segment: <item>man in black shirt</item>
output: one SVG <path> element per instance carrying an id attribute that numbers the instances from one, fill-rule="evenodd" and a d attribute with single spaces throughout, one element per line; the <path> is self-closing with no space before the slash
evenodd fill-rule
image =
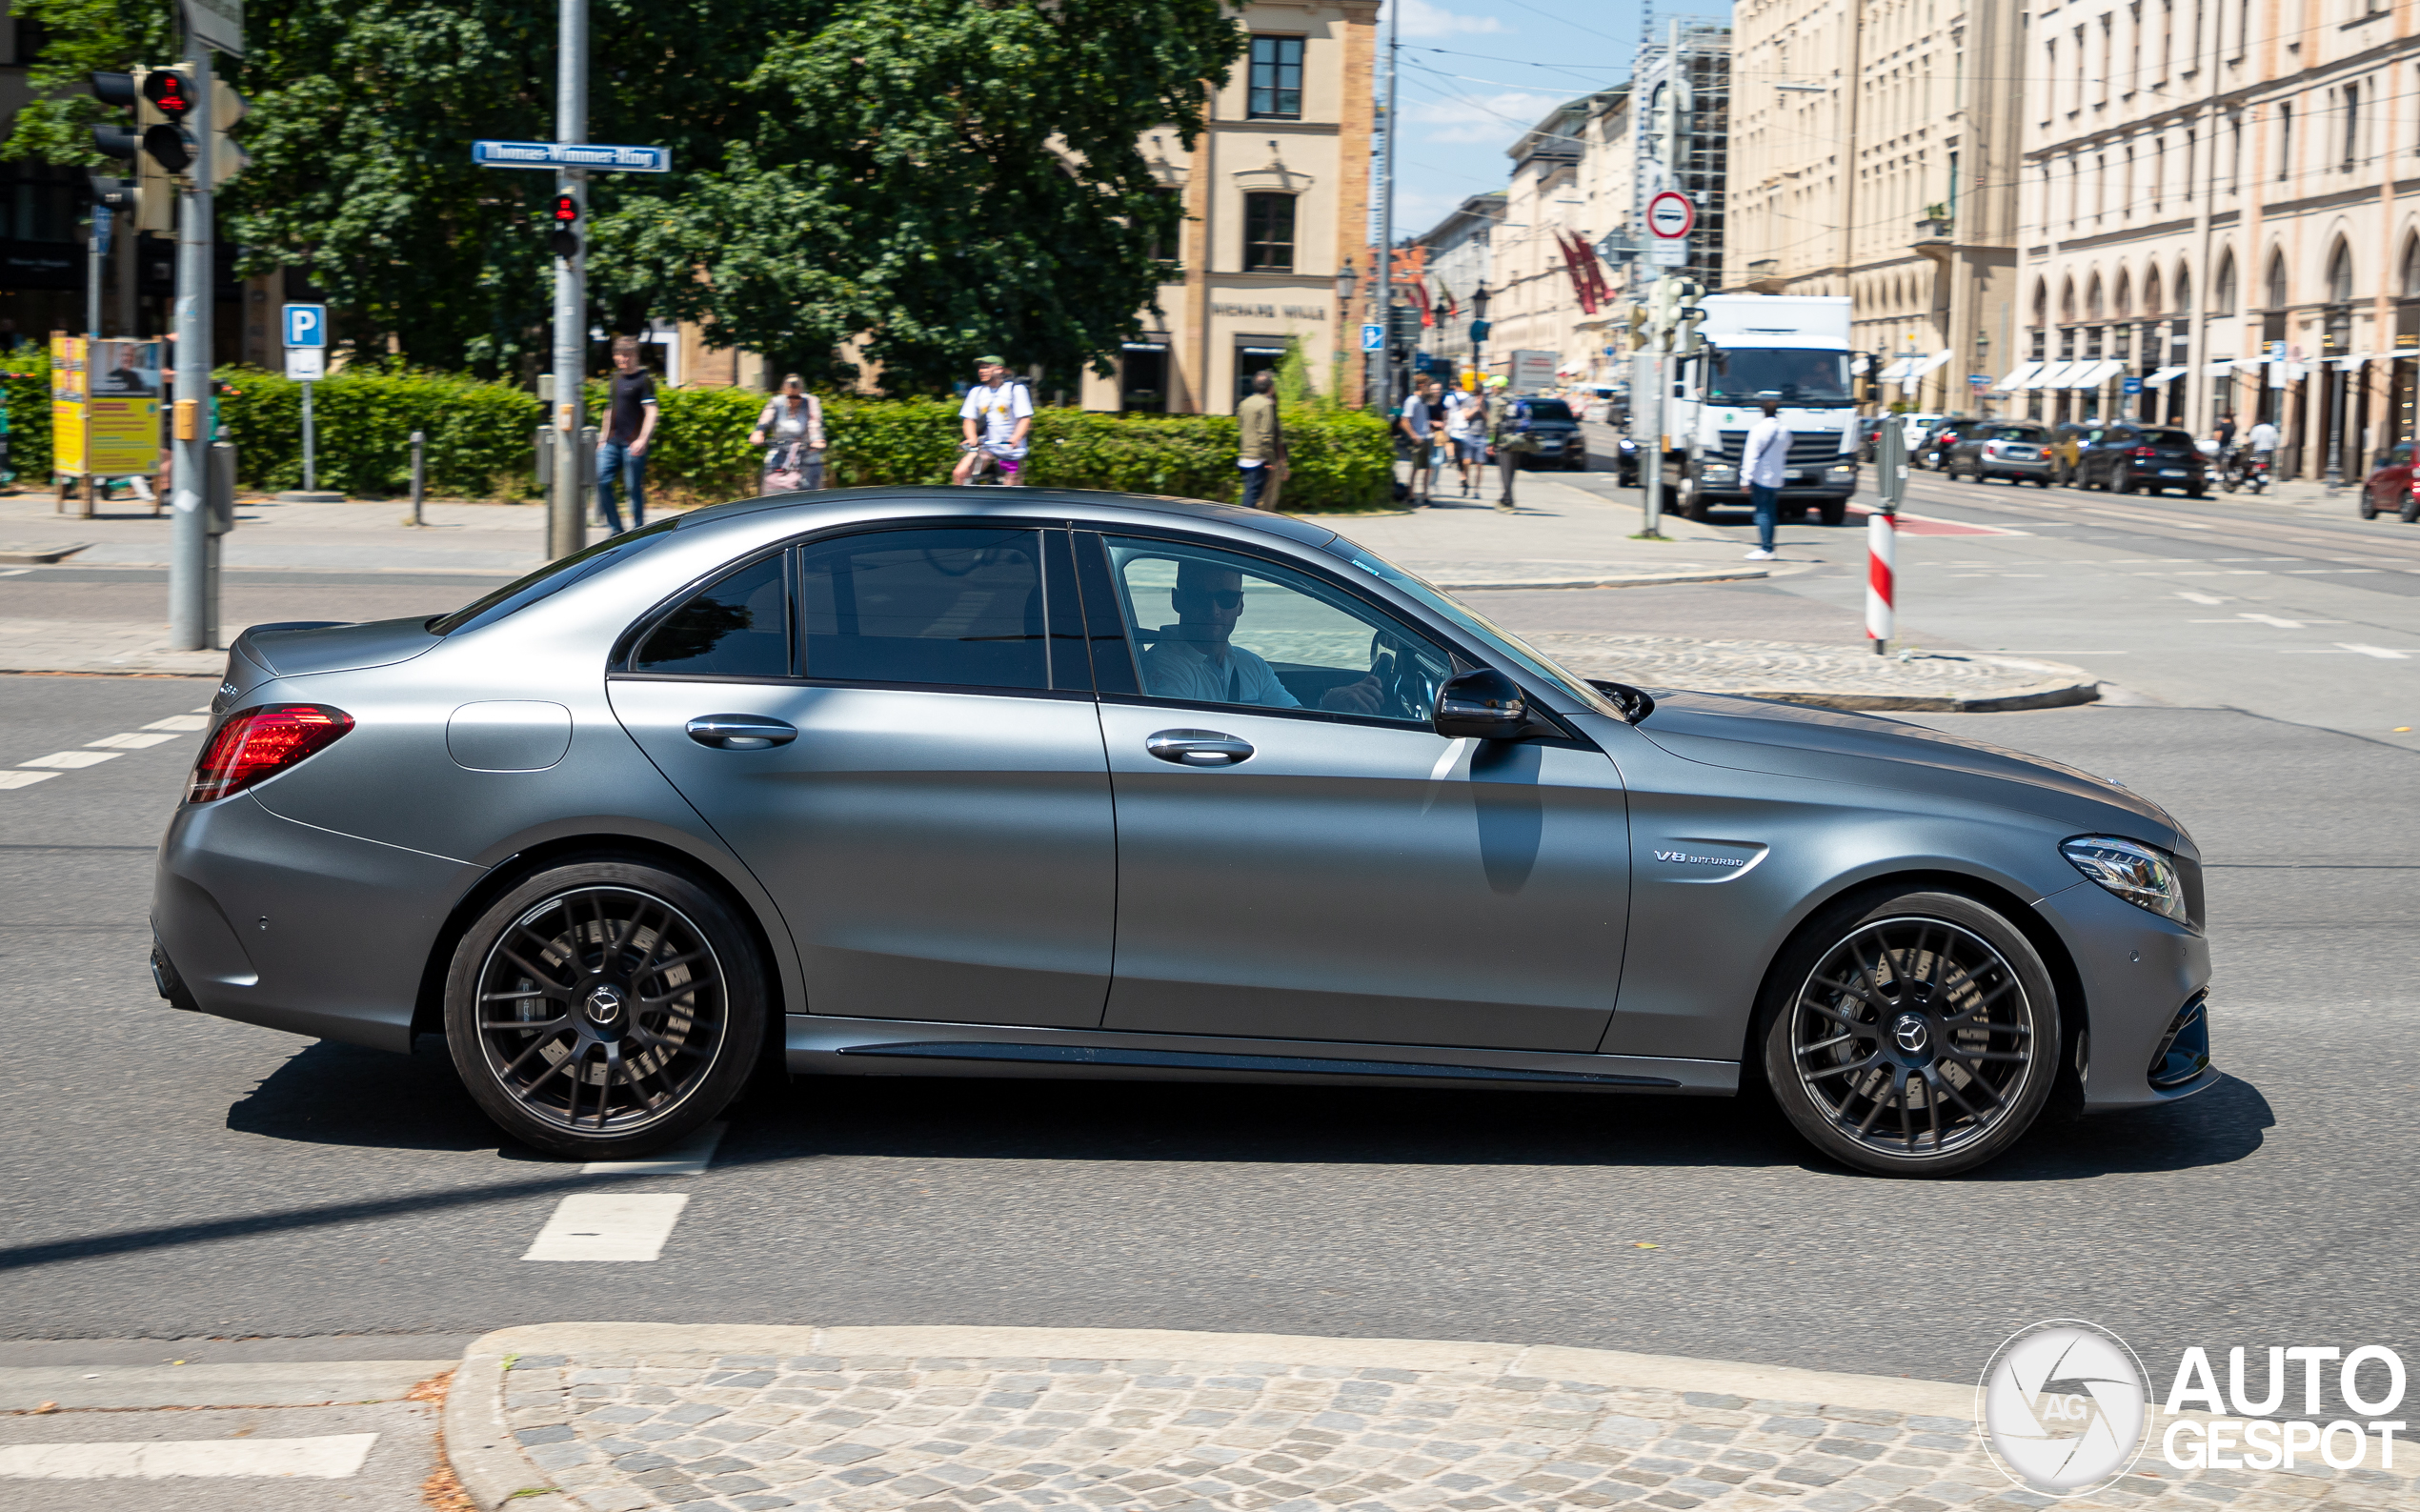
<path id="1" fill-rule="evenodd" d="M 653 374 L 638 363 L 639 343 L 634 336 L 615 336 L 613 346 L 614 372 L 609 380 L 610 396 L 604 425 L 600 432 L 597 463 L 598 505 L 605 524 L 614 534 L 623 532 L 615 498 L 617 483 L 626 486 L 631 505 L 633 530 L 644 524 L 643 480 L 644 460 L 659 413 Z"/>

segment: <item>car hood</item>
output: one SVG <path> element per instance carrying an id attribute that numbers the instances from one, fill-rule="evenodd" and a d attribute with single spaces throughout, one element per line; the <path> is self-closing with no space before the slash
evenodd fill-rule
<path id="1" fill-rule="evenodd" d="M 2109 833 L 2142 840 L 2199 860 L 2191 839 L 2164 809 L 2122 786 L 2058 763 L 1886 717 L 1760 699 L 1651 689 L 1656 708 L 1637 728 L 1658 747 L 1681 758 L 1726 768 L 1916 791 L 2021 810 L 2071 826 L 2079 833 Z"/>
<path id="2" fill-rule="evenodd" d="M 389 665 L 412 658 L 441 643 L 442 638 L 428 631 L 428 615 L 373 622 L 287 622 L 253 626 L 243 633 L 231 650 L 224 693 L 239 693 L 271 676 L 292 676 Z"/>

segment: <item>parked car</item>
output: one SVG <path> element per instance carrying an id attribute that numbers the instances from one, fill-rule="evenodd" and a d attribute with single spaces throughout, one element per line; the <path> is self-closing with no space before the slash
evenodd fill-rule
<path id="1" fill-rule="evenodd" d="M 2160 493 L 2173 487 L 2195 498 L 2206 495 L 2208 480 L 2208 462 L 2189 433 L 2177 428 L 2115 424 L 2095 432 L 2083 449 L 2076 480 L 2084 487 L 2128 494 L 2143 491 Z"/>
<path id="2" fill-rule="evenodd" d="M 2051 484 L 2054 465 L 2049 429 L 2037 421 L 2003 421 L 1973 426 L 1952 448 L 1944 469 L 1954 477 L 1962 474 L 1980 483 L 1998 476 L 2013 483 L 2032 482 L 2047 490 Z"/>
<path id="3" fill-rule="evenodd" d="M 1863 416 L 1858 423 L 1859 451 L 1862 460 L 1870 463 L 1876 461 L 1881 430 L 1890 417 L 1883 415 Z"/>
<path id="4" fill-rule="evenodd" d="M 2413 443 L 2407 441 L 2393 445 L 2365 481 L 2358 506 L 2360 517 L 2369 520 L 2385 512 L 2396 512 L 2405 523 L 2420 521 L 2420 493 L 2416 493 L 2413 470 Z"/>
<path id="5" fill-rule="evenodd" d="M 1562 398 L 1533 397 L 1528 400 L 1531 434 L 1538 440 L 1537 450 L 1524 455 L 1520 463 L 1523 468 L 1557 467 L 1573 471 L 1584 471 L 1587 465 L 1586 441 L 1571 407 Z"/>
<path id="6" fill-rule="evenodd" d="M 408 1053 L 417 1034 L 440 1033 L 472 1098 L 514 1140 L 576 1160 L 655 1150 L 714 1119 L 756 1074 L 1206 1079 L 1288 1087 L 1381 1086 L 1772 1095 L 1805 1139 L 1845 1165 L 1886 1175 L 1946 1175 L 2004 1153 L 2046 1107 L 2147 1110 L 2211 1087 L 2201 857 L 2157 803 L 2072 769 L 1875 716 L 1580 678 L 1437 590 L 1319 524 L 1230 506 L 1072 491 L 901 487 L 779 495 L 708 508 L 607 539 L 451 613 L 363 624 L 253 627 L 232 649 L 201 753 L 157 857 L 152 971 L 169 1004 L 288 1032 Z"/>
<path id="7" fill-rule="evenodd" d="M 1952 418 L 1936 424 L 1915 443 L 1911 452 L 1911 465 L 1946 472 L 1949 454 L 1964 437 L 1987 424 L 1980 420 Z"/>

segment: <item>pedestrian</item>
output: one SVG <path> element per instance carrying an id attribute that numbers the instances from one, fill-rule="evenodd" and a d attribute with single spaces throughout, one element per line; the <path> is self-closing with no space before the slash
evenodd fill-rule
<path id="1" fill-rule="evenodd" d="M 2281 434 L 2277 426 L 2265 419 L 2253 425 L 2247 434 L 2246 440 L 2256 459 L 2275 453 L 2281 442 Z"/>
<path id="2" fill-rule="evenodd" d="M 1536 439 L 1530 432 L 1530 413 L 1527 399 L 1507 393 L 1507 379 L 1500 375 L 1488 378 L 1485 426 L 1488 443 L 1499 469 L 1502 494 L 1493 507 L 1500 513 L 1515 513 L 1515 481 L 1523 456 L 1536 448 Z"/>
<path id="3" fill-rule="evenodd" d="M 1446 435 L 1462 477 L 1462 497 L 1474 496 L 1477 485 L 1478 470 L 1483 458 L 1485 444 L 1482 427 L 1482 406 L 1478 395 L 1456 387 L 1446 391 L 1443 399 Z"/>
<path id="4" fill-rule="evenodd" d="M 1749 492 L 1759 534 L 1759 546 L 1745 554 L 1748 560 L 1773 559 L 1781 486 L 1785 480 L 1791 433 L 1778 418 L 1779 396 L 1759 397 L 1762 416 L 1748 431 L 1741 465 Z"/>
<path id="5" fill-rule="evenodd" d="M 1021 463 L 1028 452 L 1028 438 L 1034 424 L 1034 405 L 1023 384 L 1010 381 L 1008 366 L 1003 356 L 988 354 L 977 357 L 978 382 L 968 390 L 960 409 L 962 454 L 952 474 L 952 484 L 967 484 L 984 454 L 994 458 L 1007 485 L 1020 485 Z"/>
<path id="6" fill-rule="evenodd" d="M 806 392 L 801 375 L 793 373 L 784 376 L 780 393 L 766 403 L 748 439 L 750 446 L 766 446 L 762 482 L 764 494 L 821 490 L 824 481 L 825 439 L 819 398 Z"/>
<path id="7" fill-rule="evenodd" d="M 623 531 L 616 503 L 617 485 L 628 494 L 634 531 L 644 525 L 644 461 L 659 415 L 654 374 L 639 364 L 639 343 L 635 336 L 621 335 L 614 338 L 605 424 L 599 435 L 597 457 L 597 502 L 603 524 L 615 535 Z"/>
<path id="8" fill-rule="evenodd" d="M 1395 423 L 1399 440 L 1409 450 L 1409 472 L 1406 498 L 1412 508 L 1425 507 L 1435 488 L 1432 462 L 1435 430 L 1430 404 L 1431 380 L 1422 379 L 1416 383 L 1412 393 L 1404 400 Z"/>
<path id="9" fill-rule="evenodd" d="M 1247 509 L 1260 509 L 1262 496 L 1283 464 L 1286 454 L 1281 419 L 1274 394 L 1275 374 L 1265 369 L 1252 375 L 1252 392 L 1238 406 L 1240 435 L 1239 468 L 1241 474 L 1240 504 Z"/>
<path id="10" fill-rule="evenodd" d="M 2223 457 L 2229 447 L 2237 431 L 2236 422 L 2230 411 L 2219 414 L 2214 430 L 2214 437 Z"/>

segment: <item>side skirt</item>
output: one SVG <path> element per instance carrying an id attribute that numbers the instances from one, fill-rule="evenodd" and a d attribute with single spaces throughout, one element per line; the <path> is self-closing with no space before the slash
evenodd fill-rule
<path id="1" fill-rule="evenodd" d="M 790 1072 L 830 1075 L 1047 1078 L 1321 1084 L 1458 1086 L 1494 1090 L 1638 1092 L 1726 1096 L 1738 1092 L 1739 1065 L 1732 1061 L 1471 1048 L 1248 1038 L 790 1015 L 786 1019 L 786 1062 Z"/>

